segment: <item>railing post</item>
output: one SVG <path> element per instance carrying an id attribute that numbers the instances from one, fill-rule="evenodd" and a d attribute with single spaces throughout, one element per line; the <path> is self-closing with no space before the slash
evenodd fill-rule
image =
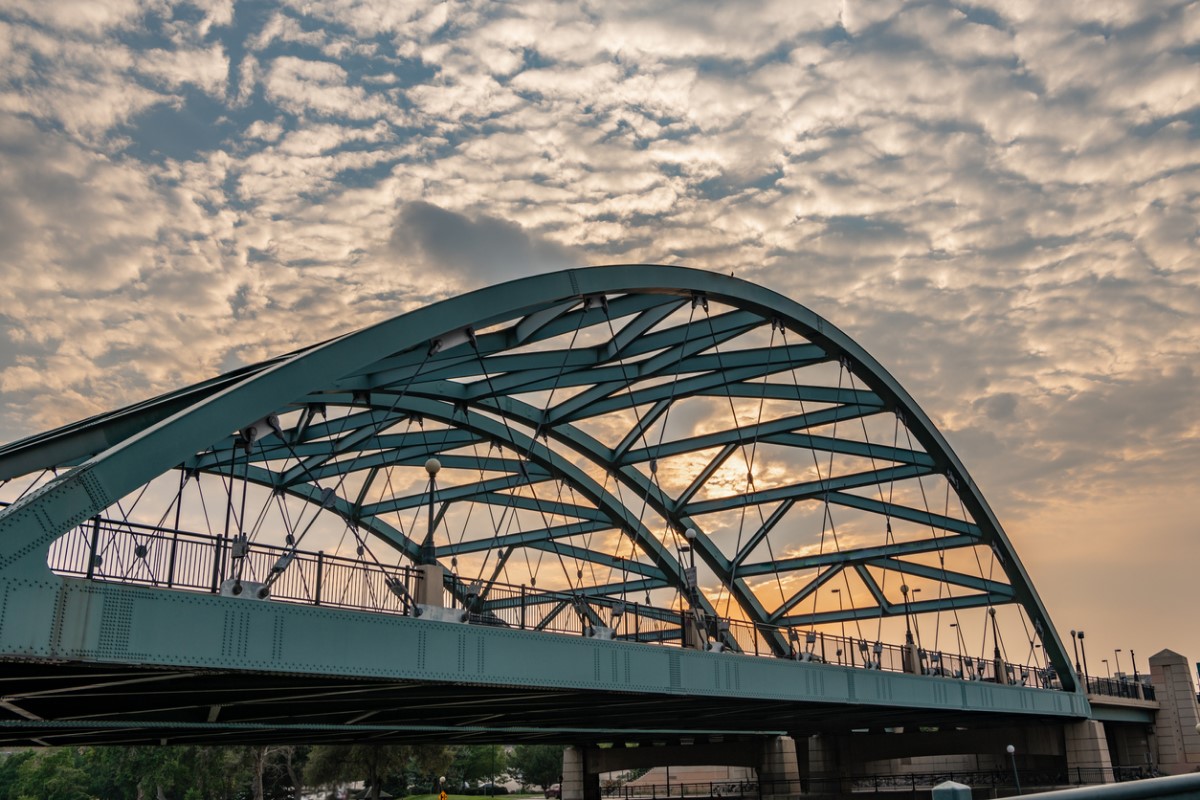
<path id="1" fill-rule="evenodd" d="M 526 616 L 527 588 L 525 584 L 522 584 L 520 588 L 520 629 L 525 630 L 527 621 Z"/>
<path id="2" fill-rule="evenodd" d="M 94 573 L 98 551 L 98 545 L 100 522 L 100 517 L 98 515 L 92 518 L 92 534 L 91 538 L 89 559 L 86 574 L 87 579 L 93 579 Z"/>
<path id="3" fill-rule="evenodd" d="M 170 554 L 169 566 L 167 582 L 167 587 L 170 588 L 173 586 L 176 569 L 176 563 L 178 539 L 179 535 L 178 528 L 176 528 L 173 533 Z"/>
<path id="4" fill-rule="evenodd" d="M 213 562 L 211 591 L 216 594 L 219 591 L 220 583 L 222 559 L 224 547 L 225 535 L 213 539 L 214 557 Z"/>
<path id="5" fill-rule="evenodd" d="M 314 594 L 314 605 L 321 605 L 321 597 L 323 577 L 324 555 L 324 551 L 318 551 Z"/>

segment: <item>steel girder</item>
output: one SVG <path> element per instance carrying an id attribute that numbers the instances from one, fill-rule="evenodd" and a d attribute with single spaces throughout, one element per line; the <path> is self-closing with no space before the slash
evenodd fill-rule
<path id="1" fill-rule="evenodd" d="M 382 469 L 416 467 L 435 454 L 449 467 L 493 476 L 439 489 L 440 520 L 454 504 L 470 502 L 541 513 L 545 526 L 439 547 L 439 557 L 523 547 L 583 563 L 630 566 L 630 586 L 665 583 L 689 597 L 688 572 L 670 543 L 688 529 L 699 531 L 693 547 L 715 584 L 690 596 L 707 615 L 718 613 L 713 588 L 735 600 L 739 616 L 760 625 L 810 625 L 1016 603 L 1025 611 L 1066 688 L 1075 688 L 1069 660 L 1027 573 L 981 492 L 941 434 L 902 386 L 849 337 L 810 310 L 763 287 L 717 274 L 673 267 L 634 265 L 573 270 L 506 283 L 449 299 L 347 335 L 151 400 L 0 448 L 0 480 L 43 469 L 66 470 L 0 513 L 0 567 L 10 575 L 44 571 L 50 542 L 171 468 L 247 480 L 322 506 L 415 560 L 421 543 L 384 517 L 424 503 L 421 494 L 368 498 Z M 758 547 L 789 526 L 790 513 L 813 501 L 829 516 L 836 506 L 884 519 L 930 527 L 926 537 L 753 560 Z M 762 445 L 812 454 L 817 475 L 761 487 L 752 474 L 742 492 L 712 492 L 714 477 Z M 959 517 L 885 498 L 882 487 L 927 477 L 946 480 L 964 513 Z M 797 606 L 847 574 L 856 574 L 875 605 L 796 613 Z M 967 593 L 898 604 L 874 576 L 890 572 L 938 582 Z M 1005 581 L 912 559 L 971 547 L 991 550 Z M 729 405 L 729 425 L 695 424 L 683 435 L 664 436 L 673 410 L 695 400 Z M 733 549 L 706 534 L 706 518 L 751 508 L 760 516 Z M 769 609 L 751 580 L 807 571 L 817 574 Z M 274 414 L 290 414 L 296 424 L 264 438 L 243 458 L 236 431 Z M 567 540 L 606 527 L 637 544 L 638 560 Z M 908 440 L 870 441 L 864 419 L 893 414 Z M 693 459 L 684 484 L 667 491 L 656 472 L 669 459 Z M 868 462 L 870 467 L 823 475 L 814 454 Z M 824 366 L 838 369 L 837 385 L 797 380 L 797 372 Z M 331 497 L 321 483 L 365 474 L 358 490 Z M 736 402 L 758 403 L 759 418 L 748 422 L 734 408 Z M 618 418 L 627 423 L 600 436 L 594 423 Z M 782 632 L 766 637 L 780 655 L 789 648 Z M 785 404 L 789 411 L 762 418 L 766 403 Z M 550 502 L 537 489 L 557 486 L 559 497 Z M 644 520 L 647 509 L 664 529 L 661 535 Z M 426 419 L 441 426 L 432 434 L 423 430 Z M 861 423 L 864 439 L 845 434 Z M 488 455 L 464 452 L 487 444 Z M 396 432 L 405 421 L 420 431 Z M 342 415 L 319 419 L 331 407 Z M 575 500 L 560 499 L 566 486 Z"/>

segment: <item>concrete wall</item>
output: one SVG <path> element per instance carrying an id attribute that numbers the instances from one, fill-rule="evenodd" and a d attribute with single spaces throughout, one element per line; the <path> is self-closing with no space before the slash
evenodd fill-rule
<path id="1" fill-rule="evenodd" d="M 1169 650 L 1164 650 L 1150 658 L 1151 678 L 1160 707 L 1155 723 L 1155 730 L 1158 747 L 1158 769 L 1167 774 L 1178 774 L 1200 770 L 1200 733 L 1195 729 L 1200 720 L 1200 710 L 1197 706 L 1195 688 L 1187 658 Z"/>

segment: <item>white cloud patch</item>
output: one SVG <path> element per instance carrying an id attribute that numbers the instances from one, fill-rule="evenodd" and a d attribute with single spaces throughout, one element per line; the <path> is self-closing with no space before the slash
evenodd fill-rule
<path id="1" fill-rule="evenodd" d="M 339 116 L 350 119 L 371 119 L 389 115 L 394 110 L 385 100 L 368 94 L 363 87 L 349 85 L 349 72 L 334 63 L 286 56 L 273 60 L 264 80 L 268 96 L 284 110 L 294 114 L 312 114 L 325 117 Z"/>

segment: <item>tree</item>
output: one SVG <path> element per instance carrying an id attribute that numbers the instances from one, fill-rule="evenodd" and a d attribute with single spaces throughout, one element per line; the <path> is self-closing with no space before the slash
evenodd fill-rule
<path id="1" fill-rule="evenodd" d="M 453 763 L 448 772 L 454 786 L 486 781 L 491 782 L 507 772 L 507 749 L 501 745 L 461 745 L 453 748 Z"/>
<path id="2" fill-rule="evenodd" d="M 371 745 L 323 745 L 311 748 L 304 772 L 305 781 L 310 784 L 328 784 L 336 782 L 362 780 L 366 782 L 371 800 L 378 800 L 384 779 L 397 782 L 414 773 L 426 777 L 444 772 L 450 763 L 450 750 L 443 746 Z"/>
<path id="3" fill-rule="evenodd" d="M 18 800 L 20 796 L 18 782 L 20 778 L 24 764 L 35 758 L 35 750 L 23 750 L 0 755 L 0 800 Z"/>
<path id="4" fill-rule="evenodd" d="M 525 784 L 546 787 L 559 781 L 562 773 L 563 753 L 562 747 L 553 745 L 530 745 L 514 746 L 509 761 L 510 770 Z"/>
<path id="5" fill-rule="evenodd" d="M 17 797 L 41 800 L 90 800 L 91 794 L 88 790 L 91 777 L 85 767 L 85 759 L 81 751 L 74 748 L 57 748 L 39 752 L 32 758 L 25 760 L 20 766 L 16 779 Z"/>

